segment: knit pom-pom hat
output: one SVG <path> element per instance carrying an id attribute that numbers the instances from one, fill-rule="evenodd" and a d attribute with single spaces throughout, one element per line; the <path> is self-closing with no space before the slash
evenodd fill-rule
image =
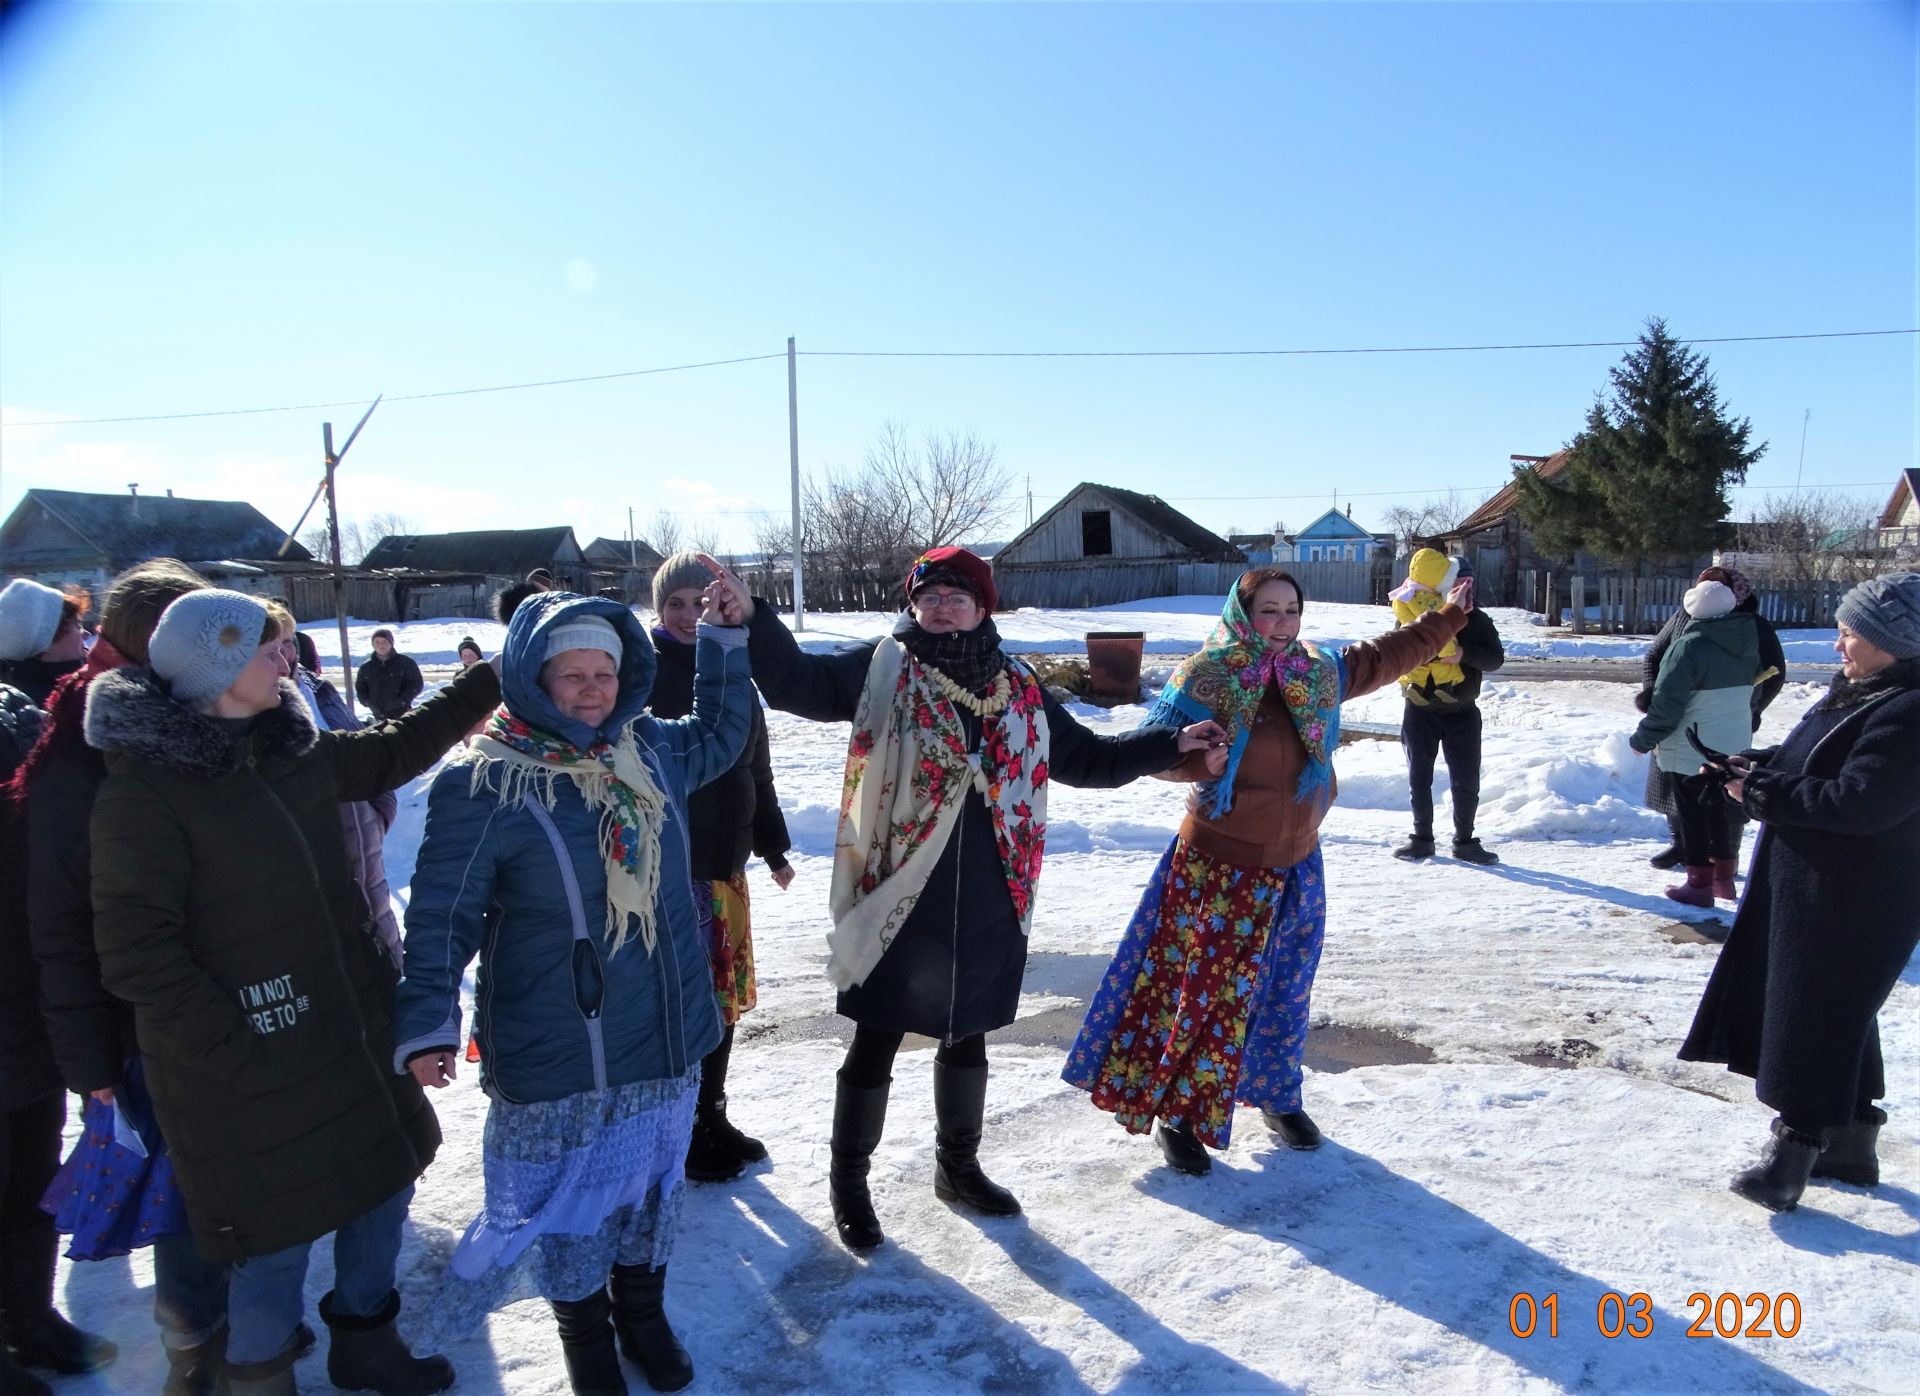
<path id="1" fill-rule="evenodd" d="M 267 606 L 255 597 L 227 590 L 211 589 L 186 593 L 168 606 L 148 644 L 149 662 L 155 674 L 166 683 L 174 700 L 195 710 L 212 702 L 231 687 L 259 650 L 268 618 Z"/>

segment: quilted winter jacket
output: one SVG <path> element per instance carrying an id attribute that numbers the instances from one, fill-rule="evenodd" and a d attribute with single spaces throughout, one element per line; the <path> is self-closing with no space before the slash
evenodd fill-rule
<path id="1" fill-rule="evenodd" d="M 138 1044 L 161 1130 L 169 1145 L 199 1251 L 210 1260 L 229 1261 L 273 1253 L 338 1230 L 419 1177 L 438 1147 L 439 1127 L 416 1082 L 391 1070 L 393 968 L 364 924 L 365 903 L 348 870 L 337 803 L 394 787 L 426 771 L 499 694 L 492 670 L 471 670 L 428 703 L 394 723 L 357 733 L 320 733 L 291 683 L 282 681 L 280 706 L 246 723 L 217 721 L 172 701 L 145 669 L 122 669 L 96 677 L 88 690 L 85 739 L 104 753 L 108 772 L 90 815 L 94 931 L 105 989 L 133 1006 Z"/>
<path id="2" fill-rule="evenodd" d="M 512 805 L 501 803 L 498 760 L 472 748 L 435 777 L 408 905 L 395 1067 L 422 1051 L 457 1048 L 463 1041 L 460 994 L 465 968 L 479 954 L 474 1008 L 486 1091 L 512 1102 L 557 1099 L 591 1089 L 681 1076 L 718 1044 L 722 1034 L 706 947 L 709 914 L 693 895 L 687 832 L 689 793 L 733 768 L 748 734 L 752 690 L 744 630 L 702 626 L 697 640 L 694 715 L 669 722 L 644 711 L 658 663 L 650 639 L 632 613 L 612 600 L 548 592 L 528 599 L 516 613 L 502 652 L 506 706 L 529 724 L 584 748 L 629 726 L 666 802 L 653 952 L 635 933 L 612 955 L 605 935 L 606 875 L 600 851 L 599 818 L 568 779 L 556 780 L 551 810 L 534 795 Z M 620 698 L 598 730 L 562 717 L 537 681 L 550 627 L 585 615 L 603 616 L 619 629 L 623 643 Z"/>
<path id="3" fill-rule="evenodd" d="M 1759 644 L 1754 615 L 1737 611 L 1717 617 L 1697 617 L 1685 625 L 1662 658 L 1648 711 L 1629 741 L 1636 752 L 1653 751 L 1658 767 L 1672 775 L 1695 776 L 1705 763 L 1685 736 L 1689 727 L 1698 724 L 1702 743 L 1721 752 L 1739 752 L 1750 744 L 1752 733 L 1752 695 L 1759 668 Z"/>

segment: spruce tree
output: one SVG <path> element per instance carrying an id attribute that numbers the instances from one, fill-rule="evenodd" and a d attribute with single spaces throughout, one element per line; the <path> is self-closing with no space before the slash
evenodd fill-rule
<path id="1" fill-rule="evenodd" d="M 1612 560 L 1671 559 L 1710 551 L 1729 508 L 1727 486 L 1743 482 L 1748 468 L 1766 451 L 1765 442 L 1749 447 L 1750 421 L 1726 417 L 1706 359 L 1669 336 L 1664 320 L 1653 318 L 1620 365 L 1610 370 L 1612 397 L 1597 394 L 1583 430 L 1574 438 L 1566 468 L 1553 480 L 1543 480 L 1527 466 L 1515 470 L 1519 512 L 1544 554 L 1564 556 L 1583 548 Z"/>

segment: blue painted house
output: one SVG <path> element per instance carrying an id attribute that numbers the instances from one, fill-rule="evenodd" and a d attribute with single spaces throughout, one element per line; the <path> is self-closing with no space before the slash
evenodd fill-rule
<path id="1" fill-rule="evenodd" d="M 1365 561 L 1380 553 L 1391 555 L 1394 547 L 1392 534 L 1372 534 L 1353 521 L 1350 504 L 1346 514 L 1331 508 L 1307 526 L 1291 535 L 1291 548 L 1283 545 L 1276 549 L 1276 560 L 1304 562 L 1319 561 Z"/>

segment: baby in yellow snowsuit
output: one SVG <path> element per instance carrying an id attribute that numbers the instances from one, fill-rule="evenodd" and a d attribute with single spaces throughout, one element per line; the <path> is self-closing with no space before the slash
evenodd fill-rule
<path id="1" fill-rule="evenodd" d="M 1457 562 L 1434 549 L 1421 548 L 1410 557 L 1408 580 L 1389 594 L 1396 620 L 1403 627 L 1427 613 L 1441 609 L 1446 603 L 1446 593 L 1456 580 Z M 1464 681 L 1465 675 L 1460 665 L 1461 650 L 1457 640 L 1450 640 L 1435 659 L 1410 671 L 1399 679 L 1406 700 L 1420 707 L 1432 702 L 1444 705 L 1455 701 L 1450 687 Z"/>

